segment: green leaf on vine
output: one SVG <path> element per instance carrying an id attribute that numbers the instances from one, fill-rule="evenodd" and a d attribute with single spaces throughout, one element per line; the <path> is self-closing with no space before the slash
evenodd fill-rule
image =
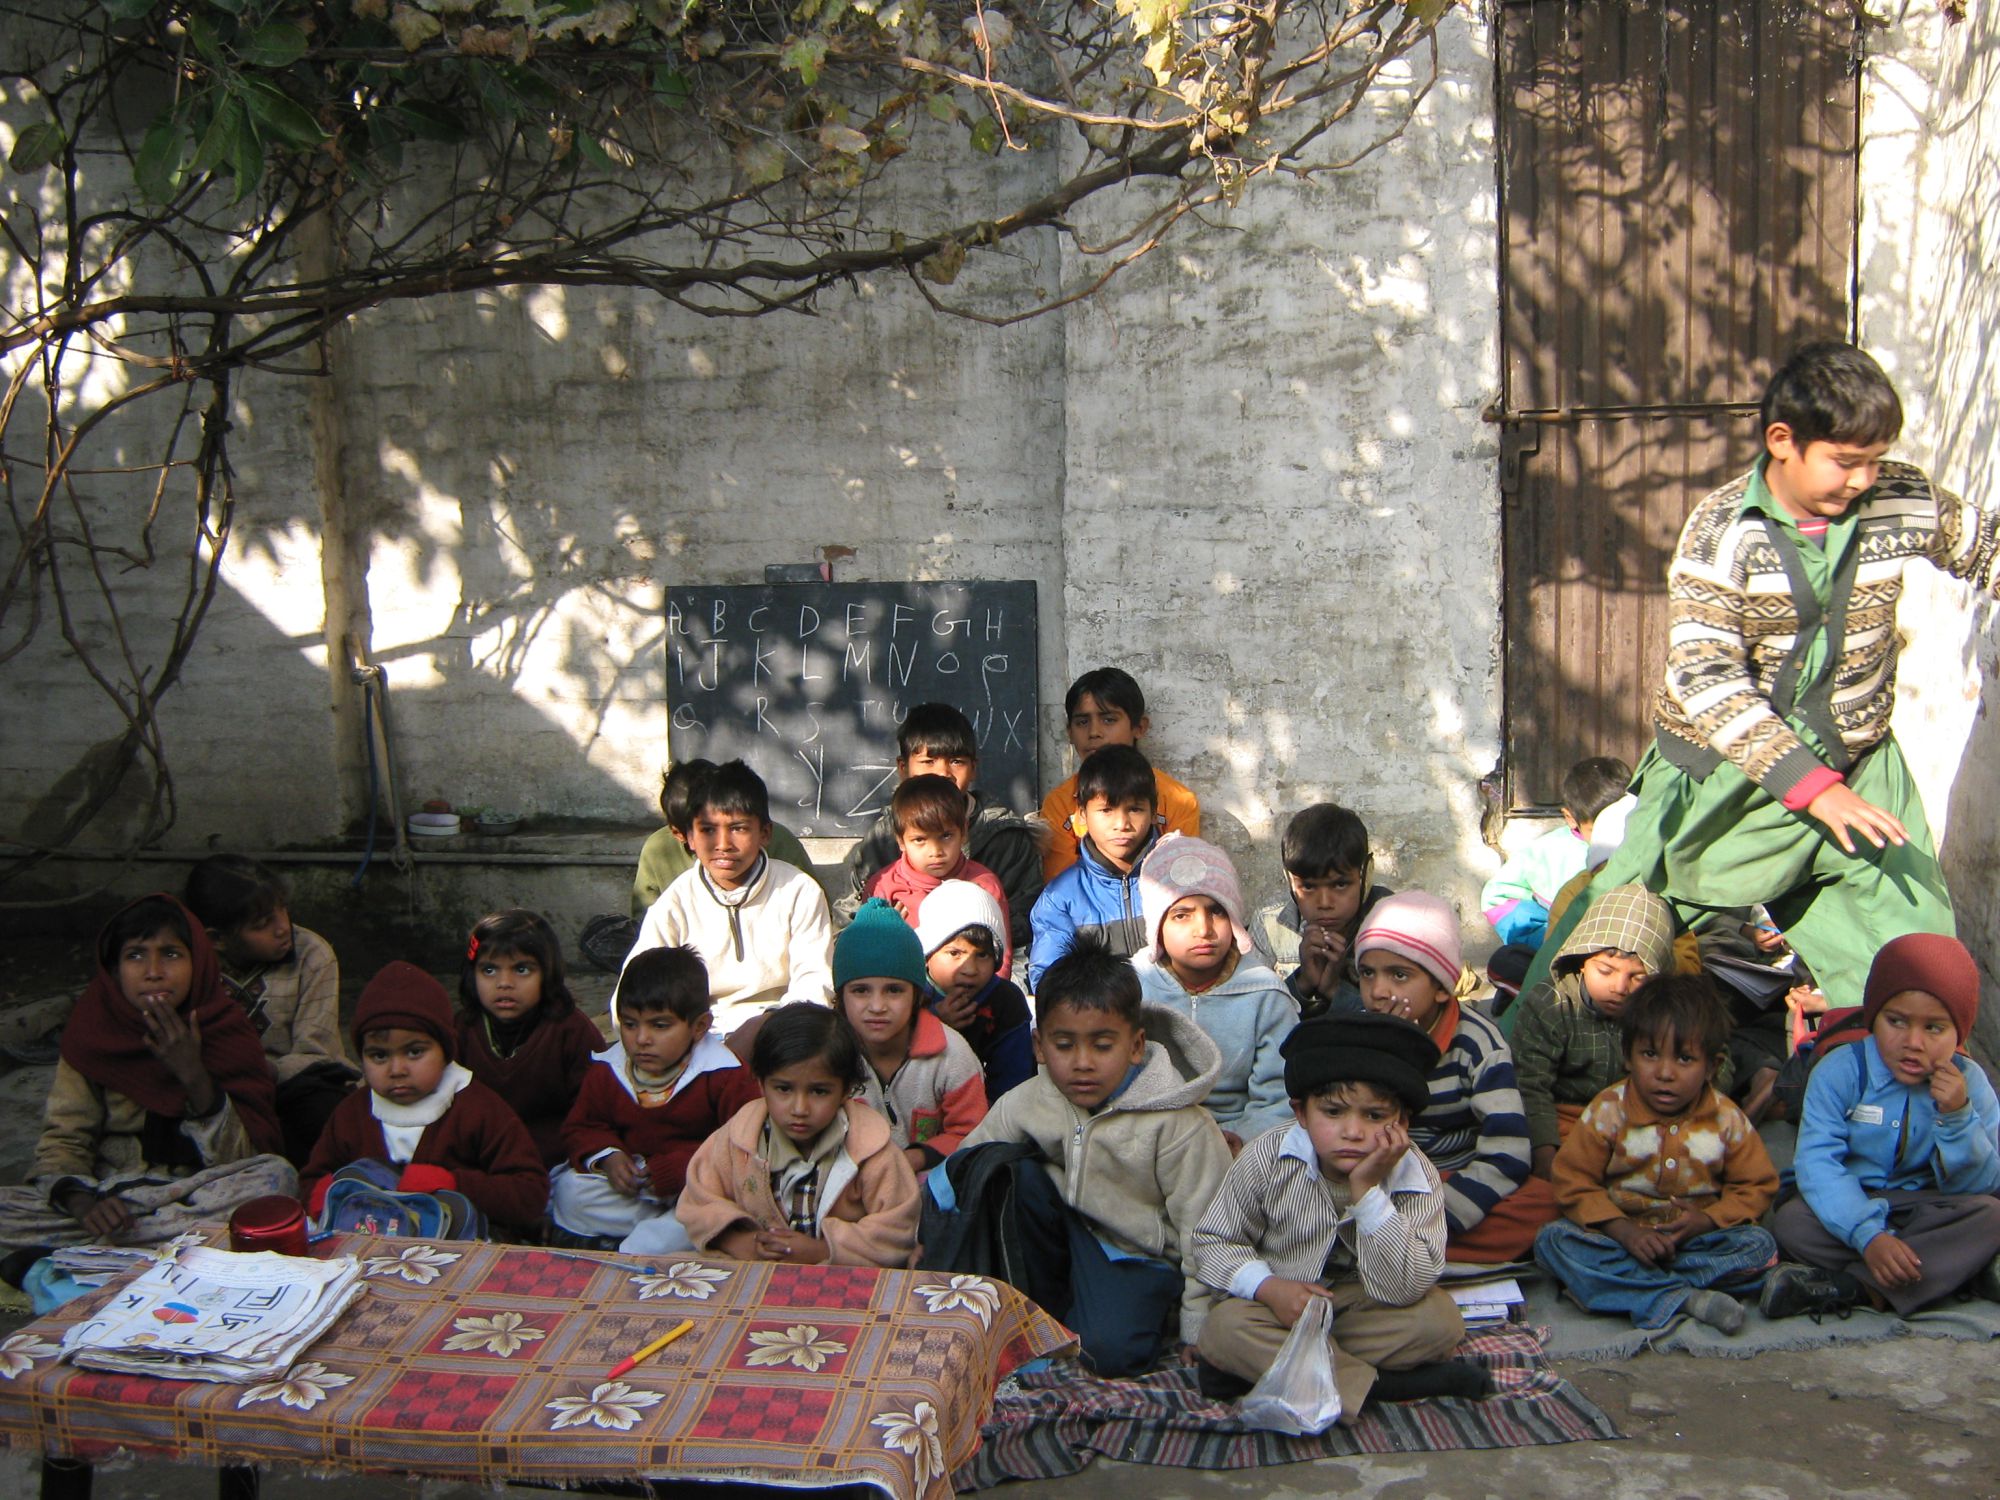
<path id="1" fill-rule="evenodd" d="M 103 8 L 114 22 L 119 22 L 139 19 L 152 10 L 158 0 L 103 0 Z"/>
<path id="2" fill-rule="evenodd" d="M 268 133 L 290 146 L 305 148 L 316 146 L 326 138 L 326 134 L 311 114 L 277 87 L 262 80 L 250 79 L 243 82 L 243 97 L 251 116 L 263 133 Z"/>
<path id="3" fill-rule="evenodd" d="M 52 121 L 39 121 L 26 126 L 19 132 L 8 158 L 8 165 L 15 172 L 26 173 L 41 169 L 56 159 L 63 149 L 66 139 L 60 125 Z"/>
<path id="4" fill-rule="evenodd" d="M 275 22 L 261 27 L 239 41 L 235 49 L 242 61 L 253 66 L 276 69 L 290 66 L 306 54 L 308 43 L 302 28 L 287 22 Z"/>
<path id="5" fill-rule="evenodd" d="M 960 117 L 959 107 L 949 93 L 941 91 L 930 95 L 927 104 L 927 110 L 934 119 L 947 124 L 956 123 Z"/>
<path id="6" fill-rule="evenodd" d="M 757 186 L 771 185 L 782 179 L 786 173 L 787 158 L 782 148 L 775 141 L 761 140 L 745 145 L 738 153 L 738 163 L 748 181 Z"/>
<path id="7" fill-rule="evenodd" d="M 237 136 L 249 129 L 242 102 L 233 95 L 223 98 L 201 137 L 191 169 L 197 173 L 231 169 L 237 154 Z"/>
<path id="8" fill-rule="evenodd" d="M 780 53 L 779 61 L 782 66 L 798 73 L 802 82 L 809 87 L 816 84 L 827 50 L 827 42 L 823 36 L 815 35 L 793 39 Z"/>
<path id="9" fill-rule="evenodd" d="M 154 203 L 169 202 L 181 186 L 186 138 L 179 122 L 169 114 L 159 119 L 147 132 L 134 163 L 135 181 L 145 199 Z"/>
<path id="10" fill-rule="evenodd" d="M 414 138 L 446 144 L 461 143 L 468 135 L 467 126 L 457 114 L 435 103 L 419 100 L 405 100 L 390 110 L 395 118 Z"/>
<path id="11" fill-rule="evenodd" d="M 264 149 L 254 129 L 246 128 L 237 132 L 231 143 L 232 160 L 229 166 L 235 181 L 232 203 L 240 202 L 261 184 L 265 163 Z"/>
<path id="12" fill-rule="evenodd" d="M 973 149 L 984 154 L 992 155 L 998 151 L 1001 141 L 1001 133 L 996 121 L 990 114 L 976 122 L 971 131 L 970 140 Z"/>
<path id="13" fill-rule="evenodd" d="M 654 97 L 667 108 L 676 109 L 686 104 L 690 96 L 689 84 L 685 75 L 669 64 L 661 63 L 653 68 L 651 80 Z"/>

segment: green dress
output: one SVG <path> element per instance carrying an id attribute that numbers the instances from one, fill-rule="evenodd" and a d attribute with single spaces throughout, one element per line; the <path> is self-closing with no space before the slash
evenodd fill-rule
<path id="1" fill-rule="evenodd" d="M 1879 849 L 1855 834 L 1856 853 L 1847 854 L 1817 820 L 1786 808 L 1726 760 L 1700 780 L 1668 761 L 1655 745 L 1647 749 L 1631 785 L 1640 802 L 1628 819 L 1625 840 L 1548 934 L 1522 989 L 1546 977 L 1547 966 L 1594 899 L 1619 885 L 1638 882 L 1669 900 L 1684 927 L 1711 909 L 1763 904 L 1819 980 L 1832 1007 L 1858 1004 L 1876 951 L 1890 938 L 1911 931 L 1956 935 L 1952 907 L 1917 788 L 1894 737 L 1886 737 L 1848 768 L 1844 781 L 1857 795 L 1901 820 L 1909 841 Z M 1824 618 L 1841 560 L 1857 541 L 1860 506 L 1831 521 L 1823 539 L 1805 538 L 1765 485 L 1761 461 L 1743 502 L 1776 520 L 1796 547 Z M 1824 627 L 1814 630 L 1801 659 L 1797 701 L 1832 669 Z M 1791 713 L 1785 721 L 1823 759 L 1826 747 L 1800 714 Z"/>

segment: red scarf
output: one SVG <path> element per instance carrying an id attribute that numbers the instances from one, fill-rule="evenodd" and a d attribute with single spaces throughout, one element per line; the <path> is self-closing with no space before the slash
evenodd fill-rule
<path id="1" fill-rule="evenodd" d="M 188 1117 L 187 1091 L 148 1046 L 144 1023 L 137 1008 L 125 997 L 118 973 L 118 955 L 110 950 L 109 935 L 115 916 L 98 938 L 96 973 L 73 1007 L 59 1046 L 62 1060 L 93 1084 L 130 1098 L 151 1113 L 172 1119 Z M 193 972 L 189 995 L 179 1013 L 199 1027 L 202 1064 L 217 1087 L 231 1099 L 254 1146 L 261 1152 L 282 1152 L 284 1142 L 275 1106 L 275 1083 L 255 1026 L 224 986 L 214 947 L 198 918 L 180 906 L 189 931 Z"/>

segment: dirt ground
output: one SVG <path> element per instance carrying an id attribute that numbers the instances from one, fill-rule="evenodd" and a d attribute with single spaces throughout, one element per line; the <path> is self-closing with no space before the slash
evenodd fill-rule
<path id="1" fill-rule="evenodd" d="M 1749 1500 L 1915 1500 L 1919 1497 L 2000 1497 L 2000 1362 L 1989 1345 L 1909 1338 L 1874 1345 L 1769 1354 L 1745 1362 L 1650 1354 L 1628 1361 L 1560 1367 L 1628 1434 L 1625 1441 L 1480 1452 L 1373 1457 L 1228 1473 L 1136 1468 L 1100 1461 L 1068 1480 L 1009 1485 L 993 1493 L 1002 1500 L 1095 1500 L 1143 1490 L 1148 1500 L 1296 1500 L 1331 1494 L 1373 1500 L 1715 1500 L 1739 1496 Z M 95 920 L 50 920 L 29 940 L 0 945 L 0 1020 L 72 993 L 87 970 Z M 0 1181 L 18 1181 L 33 1150 L 49 1069 L 0 1065 Z M 461 1485 L 370 1479 L 316 1479 L 281 1473 L 266 1477 L 267 1500 L 367 1500 L 404 1495 L 431 1500 L 469 1500 L 489 1492 Z M 99 1474 L 97 1500 L 194 1500 L 214 1493 L 205 1473 L 148 1462 Z M 30 1458 L 0 1450 L 0 1496 L 34 1496 L 37 1468 Z M 396 953 L 350 951 L 351 935 L 342 934 L 345 999 L 350 1006 L 360 980 Z M 584 971 L 575 986 L 586 1009 L 601 1012 L 611 979 Z M 0 1315 L 0 1338 L 27 1319 Z M 548 1492 L 509 1489 L 521 1498 Z"/>

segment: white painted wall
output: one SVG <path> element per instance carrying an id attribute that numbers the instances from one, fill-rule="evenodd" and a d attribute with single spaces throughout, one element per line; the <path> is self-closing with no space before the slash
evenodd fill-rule
<path id="1" fill-rule="evenodd" d="M 2000 9 L 1971 5 L 1965 22 L 1948 25 L 1936 4 L 1903 4 L 1876 48 L 1866 78 L 1863 165 L 1862 339 L 1889 367 L 1907 406 L 1903 449 L 1944 485 L 1989 510 L 2000 505 L 1994 458 L 2000 450 Z M 1924 794 L 1957 910 L 1959 932 L 1993 979 L 2000 982 L 2000 624 L 2000 606 L 1930 567 L 1911 568 L 1899 620 L 1907 642 L 1901 664 L 1895 727 Z M 2000 1017 L 1989 1012 L 1982 1027 L 1989 1045 L 2000 1041 Z"/>
<path id="2" fill-rule="evenodd" d="M 542 291 L 379 310 L 348 330 L 330 388 L 340 438 L 338 502 L 366 526 L 371 651 L 391 672 L 407 799 L 434 795 L 633 826 L 650 820 L 665 743 L 661 592 L 674 582 L 753 582 L 767 561 L 811 561 L 826 544 L 855 548 L 839 577 L 1029 577 L 1042 582 L 1045 778 L 1067 774 L 1060 695 L 1074 673 L 1111 661 L 1135 671 L 1153 704 L 1152 754 L 1203 797 L 1210 832 L 1239 855 L 1252 894 L 1277 893 L 1277 833 L 1297 806 L 1331 796 L 1364 813 L 1391 879 L 1447 893 L 1486 942 L 1475 892 L 1497 861 L 1479 840 L 1476 783 L 1500 754 L 1498 513 L 1494 432 L 1477 417 L 1498 384 L 1490 37 L 1481 21 L 1456 11 L 1441 30 L 1443 75 L 1412 130 L 1358 169 L 1320 183 L 1264 186 L 1068 312 L 1004 330 L 936 317 L 900 282 L 876 279 L 825 297 L 817 319 L 702 320 L 640 295 Z M 1911 408 L 1908 450 L 1988 506 L 2000 408 L 1996 163 L 2000 13 L 1982 5 L 1958 28 L 1913 0 L 1869 64 L 1864 135 L 1863 336 L 1895 369 Z M 336 834 L 345 817 L 325 643 L 307 386 L 258 375 L 243 388 L 236 446 L 244 508 L 226 590 L 166 714 L 184 806 L 175 846 L 251 847 Z M 1992 613 L 1951 582 L 1913 575 L 1899 723 L 1938 824 L 1968 937 L 2000 973 L 2000 785 Z M 0 833 L 59 797 L 61 774 L 114 725 L 48 641 L 3 669 L 12 712 L 0 716 Z M 1048 237 L 1024 243 L 990 275 L 1048 289 L 1083 269 Z M 955 221 L 982 211 L 965 178 L 928 173 L 917 210 Z M 160 568 L 125 580 L 137 613 L 156 612 L 177 581 Z M 1027 181 L 1050 164 L 1002 156 Z"/>

